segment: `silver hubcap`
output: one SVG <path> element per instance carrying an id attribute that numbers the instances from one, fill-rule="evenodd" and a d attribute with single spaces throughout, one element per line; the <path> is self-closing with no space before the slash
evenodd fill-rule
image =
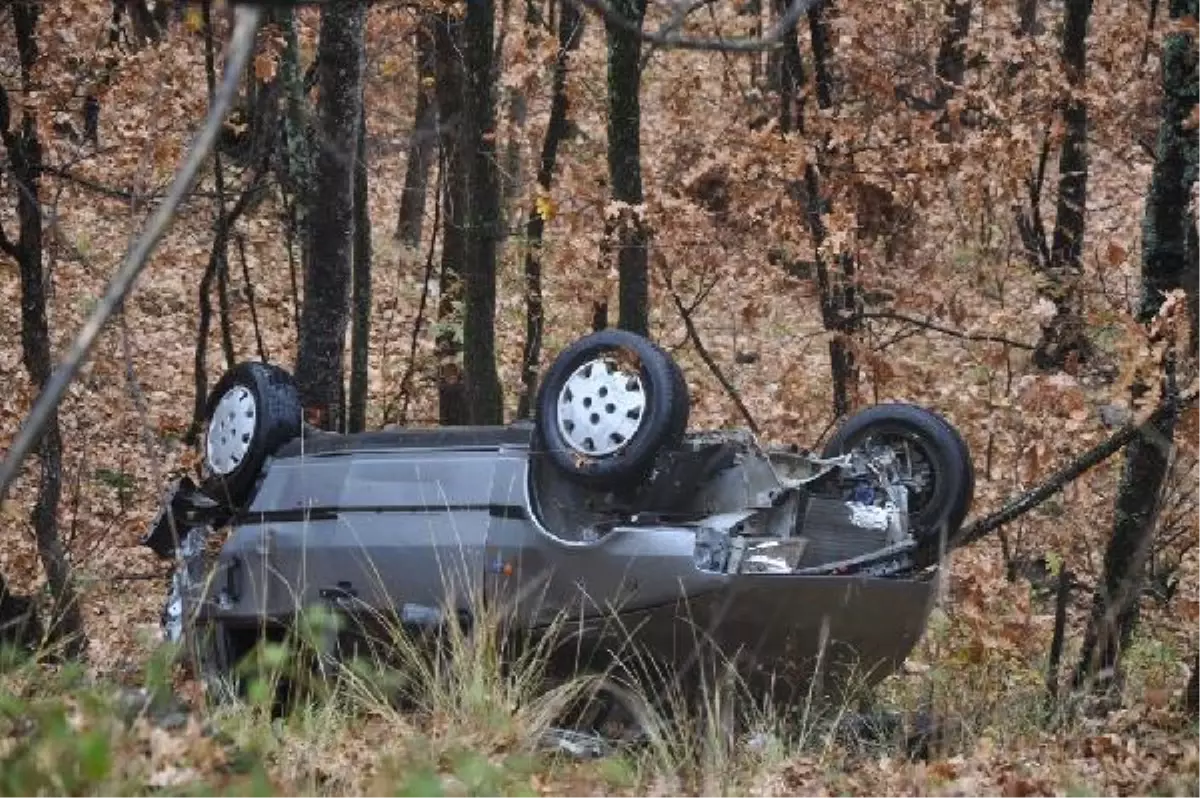
<path id="1" fill-rule="evenodd" d="M 646 396 L 639 372 L 621 366 L 612 358 L 602 357 L 588 362 L 578 368 L 565 382 L 558 396 L 558 427 L 564 442 L 577 453 L 591 457 L 603 457 L 617 453 L 627 446 L 643 425 Z"/>
<path id="2" fill-rule="evenodd" d="M 207 465 L 215 475 L 226 475 L 232 472 L 244 459 L 251 446 L 255 429 L 256 415 L 256 404 L 252 393 L 246 387 L 238 385 L 232 388 L 222 396 L 216 407 L 208 427 L 206 445 Z"/>

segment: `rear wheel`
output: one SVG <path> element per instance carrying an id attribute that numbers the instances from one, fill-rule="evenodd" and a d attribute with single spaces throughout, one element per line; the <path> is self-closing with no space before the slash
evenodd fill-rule
<path id="1" fill-rule="evenodd" d="M 639 484 L 664 448 L 677 447 L 687 426 L 689 407 L 686 382 L 670 356 L 645 338 L 622 330 L 605 330 L 580 339 L 558 355 L 548 371 L 539 391 L 536 420 L 539 444 L 555 466 L 570 479 L 594 488 L 617 488 Z"/>

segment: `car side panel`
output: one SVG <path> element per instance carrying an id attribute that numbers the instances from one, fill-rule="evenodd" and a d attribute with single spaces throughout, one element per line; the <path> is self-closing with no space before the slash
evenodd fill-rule
<path id="1" fill-rule="evenodd" d="M 490 503 L 497 461 L 495 451 L 409 450 L 276 460 L 270 468 L 243 522 L 237 526 L 221 553 L 222 565 L 234 568 L 225 583 L 236 587 L 221 614 L 228 619 L 287 616 L 295 606 L 331 602 L 346 610 L 398 610 L 403 617 L 432 617 L 449 600 L 463 610 L 481 588 L 484 544 L 492 518 L 510 511 Z"/>

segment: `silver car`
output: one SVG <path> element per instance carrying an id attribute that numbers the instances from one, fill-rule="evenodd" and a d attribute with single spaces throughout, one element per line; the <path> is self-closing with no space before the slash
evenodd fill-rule
<path id="1" fill-rule="evenodd" d="M 165 635 L 201 646 L 203 668 L 228 675 L 261 636 L 285 630 L 304 609 L 322 605 L 348 621 L 343 628 L 366 639 L 380 618 L 414 631 L 433 630 L 452 620 L 469 625 L 483 607 L 502 612 L 516 638 L 551 641 L 556 669 L 605 668 L 635 648 L 685 687 L 714 663 L 731 664 L 748 684 L 785 700 L 804 695 L 818 663 L 826 686 L 853 673 L 869 684 L 897 668 L 921 635 L 928 616 L 940 545 L 960 527 L 972 501 L 973 474 L 967 446 L 943 417 L 912 405 L 880 404 L 847 417 L 818 455 L 795 448 L 767 448 L 742 431 L 688 431 L 688 387 L 674 360 L 649 341 L 627 332 L 608 330 L 584 337 L 559 354 L 544 376 L 533 419 L 496 427 L 402 429 L 339 435 L 306 427 L 296 387 L 285 370 L 259 362 L 243 363 L 224 375 L 209 399 L 202 475 L 177 481 L 143 543 L 176 564 L 163 617 Z M 229 531 L 218 552 L 206 557 L 208 536 L 221 527 Z"/>

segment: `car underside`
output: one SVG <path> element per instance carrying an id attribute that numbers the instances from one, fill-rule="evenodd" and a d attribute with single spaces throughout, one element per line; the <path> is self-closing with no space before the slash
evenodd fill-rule
<path id="1" fill-rule="evenodd" d="M 363 640 L 383 621 L 413 632 L 435 630 L 451 620 L 470 626 L 481 612 L 501 614 L 514 639 L 553 640 L 549 659 L 564 669 L 608 667 L 636 652 L 682 683 L 694 682 L 712 666 L 732 665 L 747 683 L 785 700 L 804 694 L 818 666 L 826 687 L 853 678 L 868 685 L 895 669 L 918 641 L 931 608 L 941 544 L 962 523 L 974 489 L 969 454 L 957 433 L 940 416 L 910 405 L 878 405 L 847 418 L 819 455 L 793 447 L 767 448 L 746 431 L 686 432 L 686 384 L 667 355 L 639 337 L 608 330 L 581 340 L 558 357 L 543 381 L 536 417 L 505 426 L 383 430 L 353 434 L 319 431 L 299 422 L 295 392 L 282 370 L 253 363 L 212 392 L 204 478 L 176 482 L 144 544 L 177 563 L 163 620 L 168 639 L 193 641 L 206 634 L 204 667 L 227 673 L 267 627 L 284 628 L 307 608 L 323 606 L 345 620 L 344 628 Z M 217 551 L 208 543 L 218 528 L 228 533 Z"/>

